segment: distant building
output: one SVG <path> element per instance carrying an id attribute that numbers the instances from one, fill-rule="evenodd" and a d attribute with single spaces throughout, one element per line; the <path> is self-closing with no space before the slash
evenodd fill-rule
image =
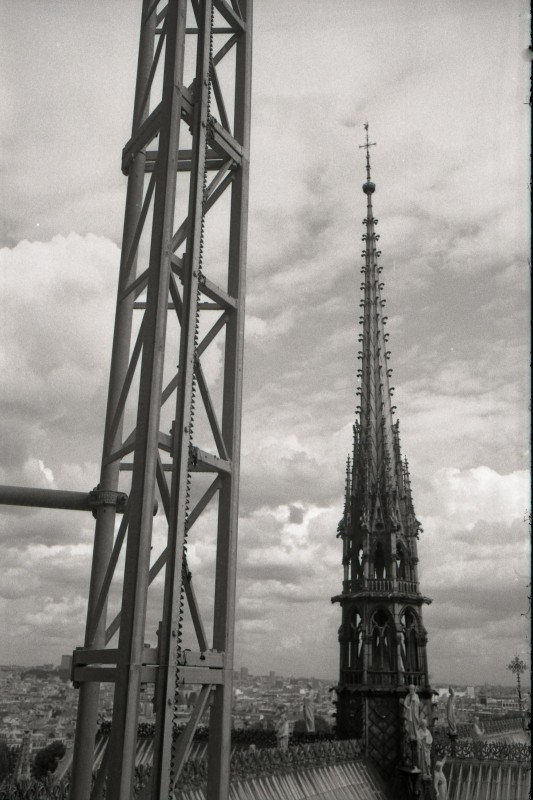
<path id="1" fill-rule="evenodd" d="M 518 699 L 517 697 L 487 697 L 486 702 L 487 710 L 494 713 L 503 714 L 520 710 Z"/>
<path id="2" fill-rule="evenodd" d="M 59 677 L 63 680 L 70 680 L 72 661 L 72 655 L 61 655 L 61 662 L 59 668 Z"/>
<path id="3" fill-rule="evenodd" d="M 243 680 L 247 680 L 249 676 L 249 672 L 247 667 L 241 666 L 240 671 L 240 679 Z"/>

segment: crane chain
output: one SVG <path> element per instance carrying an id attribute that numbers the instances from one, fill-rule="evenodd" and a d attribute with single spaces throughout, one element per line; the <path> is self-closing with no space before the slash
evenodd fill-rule
<path id="1" fill-rule="evenodd" d="M 176 629 L 176 664 L 172 730 L 175 737 L 177 726 L 177 711 L 180 681 L 183 623 L 185 600 L 185 591 L 184 580 L 189 579 L 186 573 L 187 555 L 187 545 L 189 525 L 191 486 L 192 476 L 190 466 L 193 456 L 193 441 L 195 406 L 197 381 L 196 376 L 197 350 L 199 334 L 199 310 L 201 278 L 203 273 L 203 256 L 205 232 L 205 217 L 206 213 L 205 200 L 207 185 L 207 160 L 208 144 L 212 128 L 212 118 L 210 113 L 212 90 L 214 6 L 211 2 L 209 36 L 209 63 L 207 79 L 207 97 L 206 106 L 207 114 L 202 191 L 202 210 L 200 228 L 196 311 L 194 337 L 194 361 L 195 367 L 192 381 L 189 426 L 189 458 L 186 482 L 184 539 L 183 544 L 182 576 L 178 617 Z M 170 765 L 169 800 L 175 800 L 174 778 L 175 772 L 174 749 L 172 746 Z M 200 93 L 202 87 L 198 87 Z"/>

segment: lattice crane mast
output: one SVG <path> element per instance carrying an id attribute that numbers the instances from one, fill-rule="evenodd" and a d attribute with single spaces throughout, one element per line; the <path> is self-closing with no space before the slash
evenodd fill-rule
<path id="1" fill-rule="evenodd" d="M 252 0 L 143 0 L 132 134 L 122 153 L 122 169 L 128 181 L 100 483 L 90 494 L 14 488 L 0 488 L 0 502 L 94 510 L 96 523 L 85 642 L 73 655 L 72 676 L 80 691 L 72 770 L 71 800 L 96 800 L 104 795 L 117 800 L 132 799 L 140 694 L 143 684 L 155 683 L 154 769 L 142 796 L 159 800 L 173 796 L 197 726 L 210 704 L 207 798 L 217 800 L 228 797 L 230 743 L 246 246 L 250 113 Z M 200 584 L 201 604 L 194 591 L 186 547 L 198 525 L 205 535 L 210 523 L 214 555 L 212 586 Z M 100 683 L 114 682 L 113 714 L 107 751 L 93 783 L 93 764 Z M 188 725 L 178 738 L 174 734 L 178 688 L 184 684 L 201 685 Z M 157 627 L 157 645 L 145 645 Z M 165 514 L 153 520 L 156 501 Z M 185 637 L 196 639 L 196 646 L 186 647 Z"/>

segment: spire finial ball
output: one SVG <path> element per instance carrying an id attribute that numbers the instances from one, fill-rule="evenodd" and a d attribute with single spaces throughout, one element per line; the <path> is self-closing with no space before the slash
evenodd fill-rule
<path id="1" fill-rule="evenodd" d="M 374 183 L 370 181 L 367 181 L 362 187 L 365 194 L 370 194 L 374 193 L 375 189 L 376 188 Z"/>

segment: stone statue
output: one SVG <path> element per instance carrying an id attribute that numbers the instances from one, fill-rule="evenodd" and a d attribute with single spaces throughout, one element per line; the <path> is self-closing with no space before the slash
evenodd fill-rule
<path id="1" fill-rule="evenodd" d="M 447 800 L 448 795 L 447 788 L 447 780 L 444 774 L 443 769 L 446 759 L 445 755 L 442 760 L 435 763 L 433 784 L 437 800 Z"/>
<path id="2" fill-rule="evenodd" d="M 474 716 L 473 720 L 472 731 L 472 738 L 473 750 L 474 758 L 478 759 L 482 757 L 483 745 L 484 731 L 483 727 L 479 724 L 479 717 Z"/>
<path id="3" fill-rule="evenodd" d="M 275 721 L 275 728 L 277 744 L 278 748 L 285 751 L 288 747 L 289 733 L 289 725 L 285 710 L 285 705 L 279 705 Z"/>
<path id="4" fill-rule="evenodd" d="M 448 735 L 453 736 L 457 736 L 458 734 L 456 722 L 455 711 L 455 694 L 453 688 L 449 686 L 449 696 L 447 702 L 447 707 L 446 711 L 448 728 Z"/>
<path id="5" fill-rule="evenodd" d="M 315 733 L 315 693 L 312 688 L 312 684 L 308 682 L 303 701 L 303 713 L 306 733 Z"/>
<path id="6" fill-rule="evenodd" d="M 413 741 L 417 741 L 417 734 L 420 723 L 420 701 L 418 696 L 416 693 L 416 688 L 412 683 L 408 687 L 408 693 L 403 702 L 403 714 L 404 724 L 409 740 Z"/>
<path id="7" fill-rule="evenodd" d="M 473 721 L 472 733 L 472 737 L 473 741 L 482 741 L 484 734 L 484 728 L 480 725 L 478 716 L 474 716 Z"/>
<path id="8" fill-rule="evenodd" d="M 432 736 L 428 728 L 426 719 L 422 718 L 417 733 L 417 745 L 418 765 L 423 779 L 427 779 L 431 780 L 431 752 Z"/>

